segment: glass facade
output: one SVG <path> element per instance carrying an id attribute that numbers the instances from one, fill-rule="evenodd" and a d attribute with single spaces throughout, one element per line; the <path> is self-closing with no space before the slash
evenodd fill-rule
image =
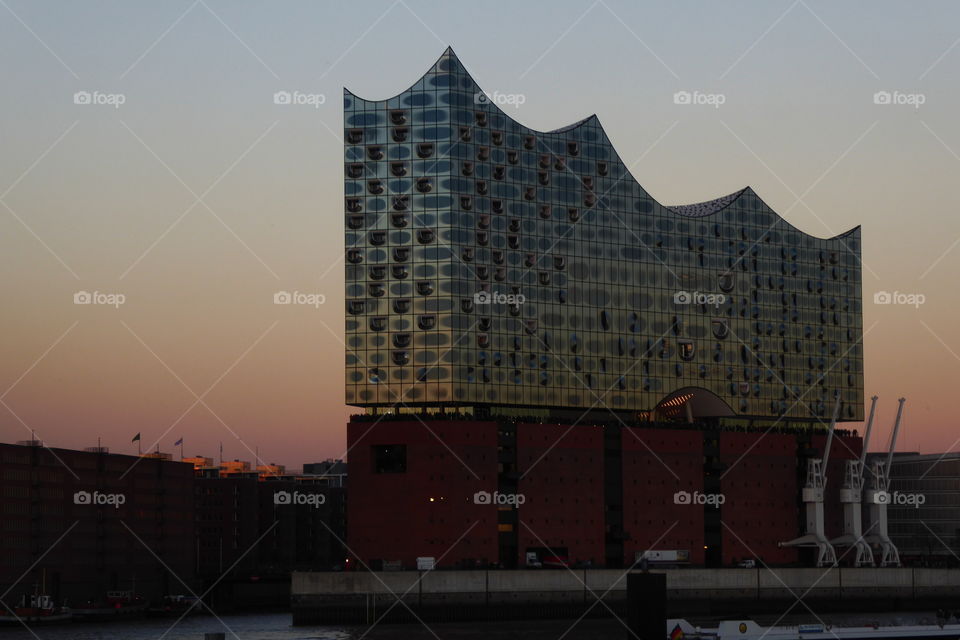
<path id="1" fill-rule="evenodd" d="M 862 316 L 859 227 L 830 240 L 813 237 L 788 225 L 749 188 L 705 204 L 669 207 L 657 203 L 628 172 L 595 116 L 558 131 L 538 132 L 516 122 L 483 93 L 449 49 L 414 86 L 393 98 L 370 102 L 345 91 L 346 399 L 355 406 L 486 406 L 514 408 L 651 410 L 680 389 L 702 389 L 718 396 L 735 415 L 791 418 L 830 417 L 835 392 L 842 398 L 841 420 L 863 420 Z"/>

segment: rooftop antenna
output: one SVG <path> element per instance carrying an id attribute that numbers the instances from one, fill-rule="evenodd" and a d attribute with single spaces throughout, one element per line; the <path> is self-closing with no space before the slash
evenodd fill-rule
<path id="1" fill-rule="evenodd" d="M 841 400 L 838 392 L 822 458 L 812 458 L 808 460 L 806 484 L 801 492 L 806 512 L 806 533 L 790 541 L 779 543 L 780 547 L 815 547 L 818 551 L 816 567 L 834 566 L 838 563 L 835 551 L 825 534 L 824 501 L 824 492 L 827 480 L 826 473 L 836 422 L 839 415 Z"/>
<path id="2" fill-rule="evenodd" d="M 855 551 L 855 567 L 874 566 L 873 555 L 869 545 L 864 538 L 862 526 L 862 497 L 864 482 L 865 463 L 869 445 L 878 397 L 873 395 L 860 457 L 858 460 L 847 460 L 845 467 L 845 477 L 843 486 L 840 491 L 840 500 L 843 505 L 844 515 L 844 534 L 830 542 L 835 546 L 853 547 Z"/>
<path id="3" fill-rule="evenodd" d="M 873 463 L 873 473 L 871 488 L 867 490 L 866 495 L 868 506 L 868 516 L 870 523 L 868 530 L 874 533 L 866 538 L 869 543 L 878 545 L 881 556 L 880 567 L 900 566 L 900 560 L 898 550 L 889 537 L 887 508 L 891 500 L 890 487 L 890 475 L 893 457 L 902 421 L 902 417 L 905 398 L 899 398 L 899 404 L 886 461 L 875 459 Z"/>

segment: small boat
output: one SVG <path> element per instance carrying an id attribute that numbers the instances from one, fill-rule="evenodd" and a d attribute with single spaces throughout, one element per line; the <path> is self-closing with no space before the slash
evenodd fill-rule
<path id="1" fill-rule="evenodd" d="M 104 601 L 91 601 L 72 609 L 73 619 L 79 621 L 101 621 L 119 619 L 126 619 L 144 614 L 147 609 L 147 603 L 139 596 L 130 591 L 107 591 Z"/>
<path id="2" fill-rule="evenodd" d="M 936 639 L 955 640 L 960 639 L 960 624 L 881 625 L 840 627 L 826 624 L 807 624 L 764 627 L 751 620 L 738 620 L 722 621 L 716 628 L 703 628 L 695 626 L 682 619 L 669 619 L 666 626 L 666 636 L 671 640 L 900 640 Z"/>
<path id="3" fill-rule="evenodd" d="M 203 605 L 201 600 L 195 596 L 175 595 L 167 595 L 157 604 L 149 606 L 147 610 L 147 615 L 153 617 L 194 615 L 202 612 Z"/>
<path id="4" fill-rule="evenodd" d="M 18 605 L 12 607 L 12 613 L 5 609 L 0 612 L 0 624 L 4 625 L 23 624 L 39 624 L 65 622 L 70 621 L 72 617 L 71 610 L 65 606 L 57 606 L 49 595 L 36 593 L 31 595 L 28 602 L 26 595 L 22 597 Z"/>

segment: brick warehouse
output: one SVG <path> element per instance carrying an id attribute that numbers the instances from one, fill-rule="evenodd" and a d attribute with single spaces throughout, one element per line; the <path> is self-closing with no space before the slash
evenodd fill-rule
<path id="1" fill-rule="evenodd" d="M 581 565 L 624 566 L 648 550 L 678 551 L 692 565 L 721 566 L 757 556 L 771 563 L 809 562 L 806 549 L 779 545 L 807 533 L 802 496 L 808 461 L 822 455 L 828 422 L 862 422 L 864 415 L 860 227 L 831 238 L 818 238 L 795 228 L 748 187 L 704 203 L 667 206 L 656 201 L 631 174 L 595 115 L 554 131 L 537 131 L 518 122 L 483 91 L 450 48 L 413 86 L 389 98 L 372 101 L 344 91 L 345 359 L 345 402 L 364 410 L 348 424 L 351 477 L 348 542 L 357 559 L 372 566 L 413 566 L 417 557 L 437 557 L 441 565 L 522 565 L 530 554 Z M 824 506 L 828 536 L 841 533 L 839 493 L 844 459 L 859 453 L 860 438 L 843 431 L 829 461 Z"/>
<path id="2" fill-rule="evenodd" d="M 390 562 L 414 569 L 417 557 L 435 557 L 440 567 L 523 566 L 526 552 L 548 549 L 571 564 L 614 567 L 629 566 L 647 549 L 688 550 L 690 565 L 728 566 L 739 560 L 759 557 L 772 566 L 805 562 L 804 550 L 777 546 L 797 535 L 802 525 L 799 497 L 808 458 L 820 455 L 825 437 L 804 432 L 746 432 L 730 429 L 706 430 L 685 425 L 644 426 L 547 424 L 398 417 L 379 421 L 364 415 L 348 424 L 348 443 L 351 453 L 351 487 L 348 496 L 348 546 L 359 562 L 375 570 Z M 829 465 L 826 514 L 827 535 L 839 535 L 843 525 L 838 488 L 845 460 L 859 455 L 861 438 L 838 433 Z M 476 492 L 522 494 L 525 502 L 517 507 L 475 503 Z M 722 506 L 676 504 L 676 492 L 725 495 Z"/>

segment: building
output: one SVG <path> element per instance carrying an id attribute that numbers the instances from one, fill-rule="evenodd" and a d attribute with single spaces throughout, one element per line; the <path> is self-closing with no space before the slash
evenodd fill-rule
<path id="1" fill-rule="evenodd" d="M 318 482 L 326 482 L 329 486 L 342 487 L 346 487 L 347 483 L 347 463 L 340 459 L 328 459 L 322 462 L 304 464 L 302 473 L 306 476 L 315 476 Z"/>
<path id="2" fill-rule="evenodd" d="M 194 587 L 194 472 L 190 465 L 158 458 L 110 454 L 104 446 L 82 451 L 43 447 L 39 441 L 22 445 L 0 444 L 0 472 L 3 486 L 0 502 L 0 593 L 8 594 L 5 600 L 9 604 L 41 587 L 58 601 L 66 598 L 72 604 L 103 598 L 107 590 L 132 590 L 150 599 L 184 591 L 183 582 Z"/>
<path id="3" fill-rule="evenodd" d="M 887 508 L 889 533 L 905 564 L 917 566 L 957 566 L 960 553 L 960 453 L 949 452 L 941 454 L 900 453 L 893 456 L 890 474 L 890 501 Z"/>
<path id="4" fill-rule="evenodd" d="M 366 412 L 348 424 L 351 476 L 349 546 L 364 563 L 410 564 L 417 556 L 440 556 L 446 564 L 517 566 L 532 552 L 593 565 L 622 566 L 649 548 L 687 551 L 690 563 L 716 565 L 758 555 L 783 564 L 799 560 L 798 551 L 777 546 L 801 533 L 800 498 L 808 459 L 822 454 L 824 431 L 839 397 L 839 421 L 863 421 L 860 227 L 831 239 L 820 239 L 793 228 L 749 188 L 695 205 L 665 206 L 653 199 L 631 175 L 594 115 L 555 132 L 540 132 L 521 125 L 475 83 L 450 48 L 419 81 L 393 98 L 367 101 L 345 90 L 346 399 Z M 842 457 L 858 455 L 860 439 L 847 433 L 830 464 L 834 491 L 842 478 Z M 842 520 L 836 492 L 829 490 L 828 525 L 839 529 Z M 385 535 L 383 522 L 403 523 Z"/>

